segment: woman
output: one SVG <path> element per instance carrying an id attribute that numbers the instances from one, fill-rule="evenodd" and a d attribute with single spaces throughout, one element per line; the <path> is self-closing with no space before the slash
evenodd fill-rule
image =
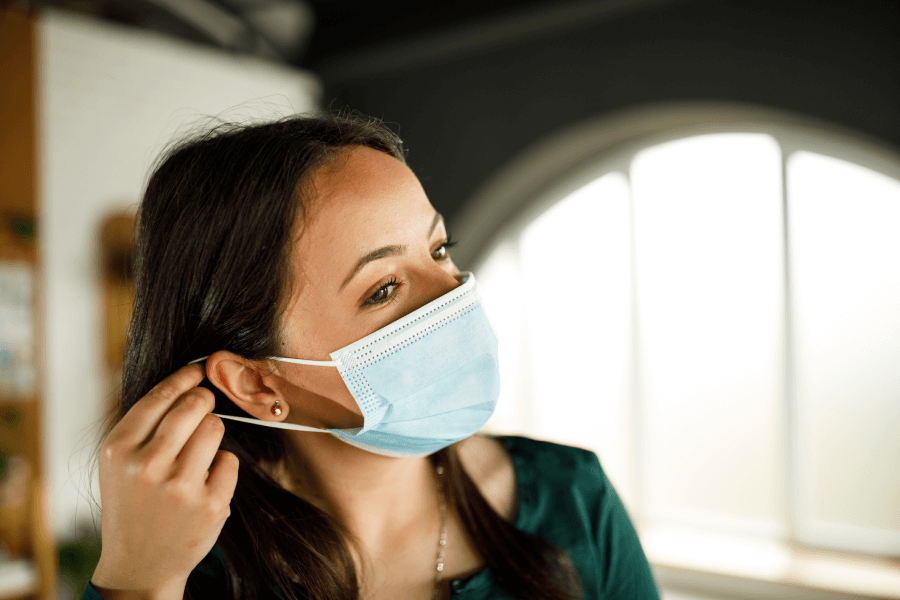
<path id="1" fill-rule="evenodd" d="M 267 124 L 221 127 L 179 144 L 161 160 L 150 179 L 138 216 L 136 295 L 118 413 L 101 446 L 102 555 L 84 598 L 312 598 L 316 599 L 497 598 L 537 599 L 598 598 L 659 598 L 650 571 L 629 519 L 593 453 L 521 438 L 490 438 L 473 435 L 489 417 L 499 393 L 495 338 L 481 308 L 475 277 L 459 272 L 449 256 L 450 241 L 443 222 L 405 162 L 401 140 L 380 124 L 360 117 L 298 116 Z"/>

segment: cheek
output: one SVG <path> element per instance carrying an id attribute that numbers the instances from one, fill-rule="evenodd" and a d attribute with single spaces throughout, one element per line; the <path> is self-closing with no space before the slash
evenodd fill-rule
<path id="1" fill-rule="evenodd" d="M 330 353 L 359 340 L 370 332 L 353 320 L 358 307 L 344 299 L 326 298 L 312 292 L 298 300 L 287 310 L 282 321 L 282 327 L 286 347 L 282 349 L 287 357 L 314 360 L 330 360 Z"/>
<path id="2" fill-rule="evenodd" d="M 458 280 L 460 279 L 460 275 L 461 273 L 451 258 L 442 264 L 442 268 L 447 272 L 453 276 Z"/>
<path id="3" fill-rule="evenodd" d="M 313 360 L 331 360 L 330 353 L 356 340 L 354 332 L 342 331 L 338 323 L 332 322 L 328 315 L 320 312 L 315 315 L 302 310 L 295 310 L 290 318 L 286 320 L 287 329 L 283 357 Z M 333 367 L 281 363 L 285 379 L 289 381 L 293 389 L 292 393 L 299 399 L 306 399 L 303 403 L 303 411 L 317 412 L 317 405 L 329 400 L 356 415 L 362 415 L 359 407 L 344 383 L 337 369 Z M 345 342 L 343 338 L 354 338 Z"/>
<path id="4" fill-rule="evenodd" d="M 308 410 L 318 412 L 328 407 L 315 405 L 322 400 L 329 400 L 346 410 L 357 415 L 363 414 L 336 369 L 332 367 L 320 367 L 304 365 L 296 365 L 291 368 L 297 372 L 290 378 L 295 387 L 295 393 L 301 396 L 313 396 L 318 399 L 311 402 Z"/>
<path id="5" fill-rule="evenodd" d="M 362 412 L 336 369 L 332 367 L 316 367 L 308 365 L 294 365 L 290 367 L 291 373 L 285 373 L 285 378 L 289 383 L 288 401 L 292 410 L 298 410 L 305 415 L 314 417 L 321 422 L 337 428 L 358 427 L 362 425 L 362 420 L 353 419 L 349 422 L 342 418 L 341 413 L 362 416 Z"/>

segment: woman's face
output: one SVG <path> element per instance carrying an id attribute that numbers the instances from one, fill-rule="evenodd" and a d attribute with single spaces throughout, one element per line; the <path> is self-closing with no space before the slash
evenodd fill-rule
<path id="1" fill-rule="evenodd" d="M 330 353 L 362 338 L 459 286 L 459 272 L 448 255 L 446 227 L 411 170 L 393 157 L 372 149 L 359 147 L 340 155 L 333 163 L 326 163 L 312 180 L 310 205 L 303 225 L 297 232 L 291 258 L 295 286 L 282 322 L 285 345 L 283 357 L 330 361 Z M 362 425 L 359 409 L 335 368 L 278 363 L 301 406 L 328 406 L 320 400 L 330 400 L 337 404 L 316 417 L 326 427 L 350 427 Z"/>

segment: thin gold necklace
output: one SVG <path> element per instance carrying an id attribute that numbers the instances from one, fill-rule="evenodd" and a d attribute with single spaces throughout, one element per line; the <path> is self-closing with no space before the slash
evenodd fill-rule
<path id="1" fill-rule="evenodd" d="M 447 532 L 446 519 L 447 507 L 444 490 L 444 484 L 443 480 L 444 468 L 443 466 L 436 467 L 437 481 L 437 487 L 441 518 L 440 523 L 440 534 L 438 543 L 436 565 L 436 572 L 432 596 L 433 600 L 437 600 L 440 595 L 440 585 L 443 575 L 445 550 L 447 539 Z"/>

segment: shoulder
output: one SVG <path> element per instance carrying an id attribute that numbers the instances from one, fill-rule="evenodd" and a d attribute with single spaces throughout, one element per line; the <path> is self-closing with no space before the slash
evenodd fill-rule
<path id="1" fill-rule="evenodd" d="M 550 442 L 515 436 L 503 436 L 494 439 L 505 448 L 514 466 L 520 488 L 535 486 L 555 493 L 561 488 L 577 488 L 583 493 L 602 493 L 609 484 L 596 453 L 585 449 Z"/>
<path id="2" fill-rule="evenodd" d="M 608 484 L 597 457 L 593 452 L 579 448 L 522 437 L 510 436 L 491 437 L 478 435 L 469 438 L 457 444 L 457 451 L 464 467 L 491 506 L 503 517 L 511 521 L 524 501 L 527 505 L 534 495 L 556 495 L 560 493 L 596 496 L 601 495 Z"/>
<path id="3" fill-rule="evenodd" d="M 537 535 L 559 545 L 565 545 L 564 540 L 573 541 L 578 539 L 587 543 L 596 538 L 597 528 L 601 523 L 608 522 L 608 516 L 620 509 L 620 502 L 601 467 L 597 455 L 589 450 L 555 443 L 514 436 L 495 437 L 495 442 L 501 444 L 513 465 L 517 498 L 516 505 L 517 511 L 516 526 L 523 531 Z"/>
<path id="4" fill-rule="evenodd" d="M 631 520 L 615 489 L 602 469 L 597 455 L 589 450 L 520 437 L 499 437 L 498 441 L 508 449 L 518 479 L 519 507 L 518 527 L 568 551 L 582 579 L 587 598 L 655 599 L 659 597 L 650 568 Z"/>
<path id="5" fill-rule="evenodd" d="M 585 449 L 521 437 L 505 436 L 496 438 L 507 450 L 515 468 L 518 497 L 518 526 L 526 531 L 540 535 L 563 528 L 571 536 L 595 537 L 597 526 L 613 513 L 624 512 L 616 493 L 603 470 L 595 453 Z"/>
<path id="6" fill-rule="evenodd" d="M 511 455 L 516 456 L 542 466 L 546 465 L 562 466 L 568 468 L 585 468 L 595 469 L 599 464 L 597 456 L 594 452 L 581 448 L 519 436 L 499 436 L 494 439 L 505 447 Z"/>

